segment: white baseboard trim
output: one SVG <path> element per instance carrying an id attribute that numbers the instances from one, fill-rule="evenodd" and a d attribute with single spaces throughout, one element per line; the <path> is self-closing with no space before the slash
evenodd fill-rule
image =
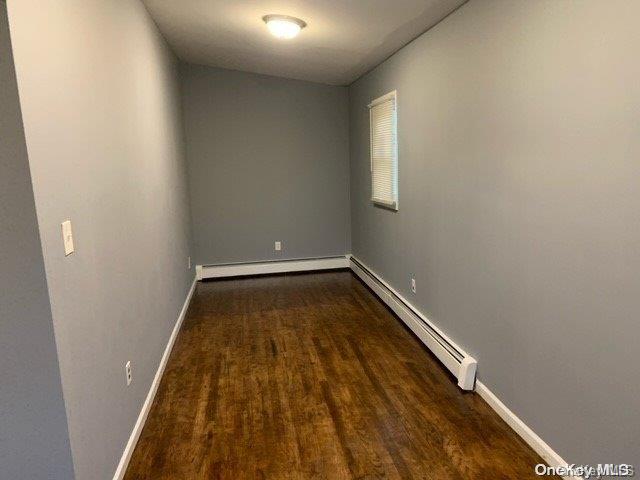
<path id="1" fill-rule="evenodd" d="M 178 317 L 165 349 L 152 383 L 146 398 L 123 453 L 112 480 L 122 480 L 138 440 L 142 431 L 154 399 L 171 352 L 185 317 L 196 286 L 196 279 L 194 279 Z"/>
<path id="2" fill-rule="evenodd" d="M 259 262 L 218 265 L 196 265 L 196 271 L 197 279 L 200 280 L 210 278 L 219 278 L 239 276 L 294 272 L 337 269 L 349 267 L 349 261 L 346 256 L 305 259 Z"/>
<path id="3" fill-rule="evenodd" d="M 370 284 L 364 279 L 362 270 L 358 271 L 358 267 L 350 261 L 351 255 L 320 259 L 297 260 L 278 262 L 267 262 L 252 264 L 240 264 L 217 266 L 200 266 L 200 271 L 194 280 L 185 300 L 158 367 L 151 386 L 112 480 L 122 480 L 148 415 L 174 344 L 183 322 L 196 285 L 196 281 L 205 278 L 214 278 L 218 277 L 313 270 L 345 268 L 349 267 L 371 287 L 376 284 Z M 530 447 L 552 467 L 565 466 L 569 464 L 501 401 L 478 379 L 475 383 L 475 391 Z M 377 285 L 376 294 L 397 313 L 396 308 L 408 310 Z M 401 299 L 399 295 L 378 276 L 379 281 L 387 288 Z M 564 480 L 584 480 L 580 476 L 564 476 Z M 416 325 L 411 326 L 403 316 L 399 315 L 413 331 Z M 444 336 L 439 329 L 429 322 L 434 329 Z M 455 365 L 444 365 L 452 371 Z M 406 311 L 404 316 L 409 317 L 411 312 Z M 433 348 L 442 348 L 439 344 Z M 427 343 L 419 334 L 423 342 Z"/>
<path id="4" fill-rule="evenodd" d="M 426 330 L 420 321 L 424 322 L 447 342 L 454 346 L 464 357 L 468 355 L 425 316 L 414 307 L 378 275 L 356 257 L 349 255 L 347 257 L 358 263 L 351 262 L 350 266 L 353 272 L 367 284 L 383 302 L 387 304 L 457 378 L 459 374 L 460 363 Z M 475 380 L 475 390 L 500 417 L 551 467 L 568 466 L 567 462 L 508 408 L 480 381 Z M 564 480 L 584 480 L 580 477 L 574 477 L 566 476 Z M 367 272 L 360 268 L 358 264 L 365 268 Z M 369 275 L 374 276 L 374 282 Z"/>
<path id="5" fill-rule="evenodd" d="M 479 380 L 476 383 L 476 393 L 487 402 L 487 403 L 519 436 L 551 467 L 567 466 L 569 464 L 512 411 L 492 392 Z M 564 476 L 564 480 L 583 480 L 582 477 L 574 476 Z"/>
<path id="6" fill-rule="evenodd" d="M 467 353 L 437 327 L 428 318 L 412 305 L 370 268 L 357 258 L 350 255 L 350 268 L 362 281 L 374 291 L 377 296 L 395 312 L 398 316 L 420 339 L 458 380 L 458 385 L 465 390 L 473 390 L 475 381 L 475 375 L 477 364 L 476 360 Z"/>

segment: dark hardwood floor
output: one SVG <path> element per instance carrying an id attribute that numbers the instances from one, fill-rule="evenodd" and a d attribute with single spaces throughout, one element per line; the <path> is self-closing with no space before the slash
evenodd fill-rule
<path id="1" fill-rule="evenodd" d="M 199 283 L 186 319 L 173 350 L 152 409 L 127 471 L 126 480 L 143 479 L 425 479 L 535 479 L 534 466 L 542 460 L 474 393 L 463 393 L 445 369 L 357 278 L 347 271 L 244 279 Z"/>

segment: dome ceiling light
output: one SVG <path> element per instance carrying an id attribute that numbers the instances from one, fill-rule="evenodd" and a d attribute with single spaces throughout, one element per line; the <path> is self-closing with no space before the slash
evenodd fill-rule
<path id="1" fill-rule="evenodd" d="M 283 15 L 267 15 L 262 18 L 269 30 L 275 37 L 283 39 L 291 39 L 297 36 L 303 28 L 305 28 L 307 24 L 302 20 L 294 17 Z"/>

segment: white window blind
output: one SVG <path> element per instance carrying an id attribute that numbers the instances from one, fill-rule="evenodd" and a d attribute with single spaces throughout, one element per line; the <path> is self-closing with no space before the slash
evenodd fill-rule
<path id="1" fill-rule="evenodd" d="M 396 92 L 393 91 L 375 100 L 369 105 L 370 113 L 370 137 L 372 189 L 372 201 L 390 208 L 398 210 L 398 165 L 397 142 L 397 121 Z"/>

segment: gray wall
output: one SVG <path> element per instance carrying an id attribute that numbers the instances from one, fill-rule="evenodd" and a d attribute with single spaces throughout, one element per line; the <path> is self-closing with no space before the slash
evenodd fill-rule
<path id="1" fill-rule="evenodd" d="M 73 470 L 53 327 L 29 169 L 11 50 L 5 2 L 0 0 L 0 304 L 0 478 L 7 479 L 59 480 L 72 478 Z"/>
<path id="2" fill-rule="evenodd" d="M 186 172 L 177 64 L 139 0 L 60 0 L 53 2 L 22 0 L 8 3 L 17 76 L 50 298 L 76 478 L 90 480 L 111 478 L 134 425 L 194 275 L 187 267 L 190 234 Z M 65 258 L 61 238 L 60 223 L 69 217 L 74 227 L 76 253 Z M 130 359 L 133 366 L 133 384 L 126 387 L 124 365 Z"/>
<path id="3" fill-rule="evenodd" d="M 479 360 L 479 378 L 569 462 L 640 462 L 639 383 L 638 351 L 640 298 L 640 61 L 639 1 L 484 0 L 473 0 L 350 87 L 352 251 Z M 395 88 L 398 92 L 399 164 L 399 213 L 377 208 L 370 204 L 369 141 L 367 102 Z M 417 279 L 417 294 L 410 294 L 410 276 Z"/>
<path id="4" fill-rule="evenodd" d="M 183 96 L 196 260 L 197 264 L 209 264 L 344 255 L 349 249 L 348 111 L 347 89 L 305 82 L 192 65 L 183 67 Z M 275 240 L 283 241 L 283 252 L 274 252 Z"/>

